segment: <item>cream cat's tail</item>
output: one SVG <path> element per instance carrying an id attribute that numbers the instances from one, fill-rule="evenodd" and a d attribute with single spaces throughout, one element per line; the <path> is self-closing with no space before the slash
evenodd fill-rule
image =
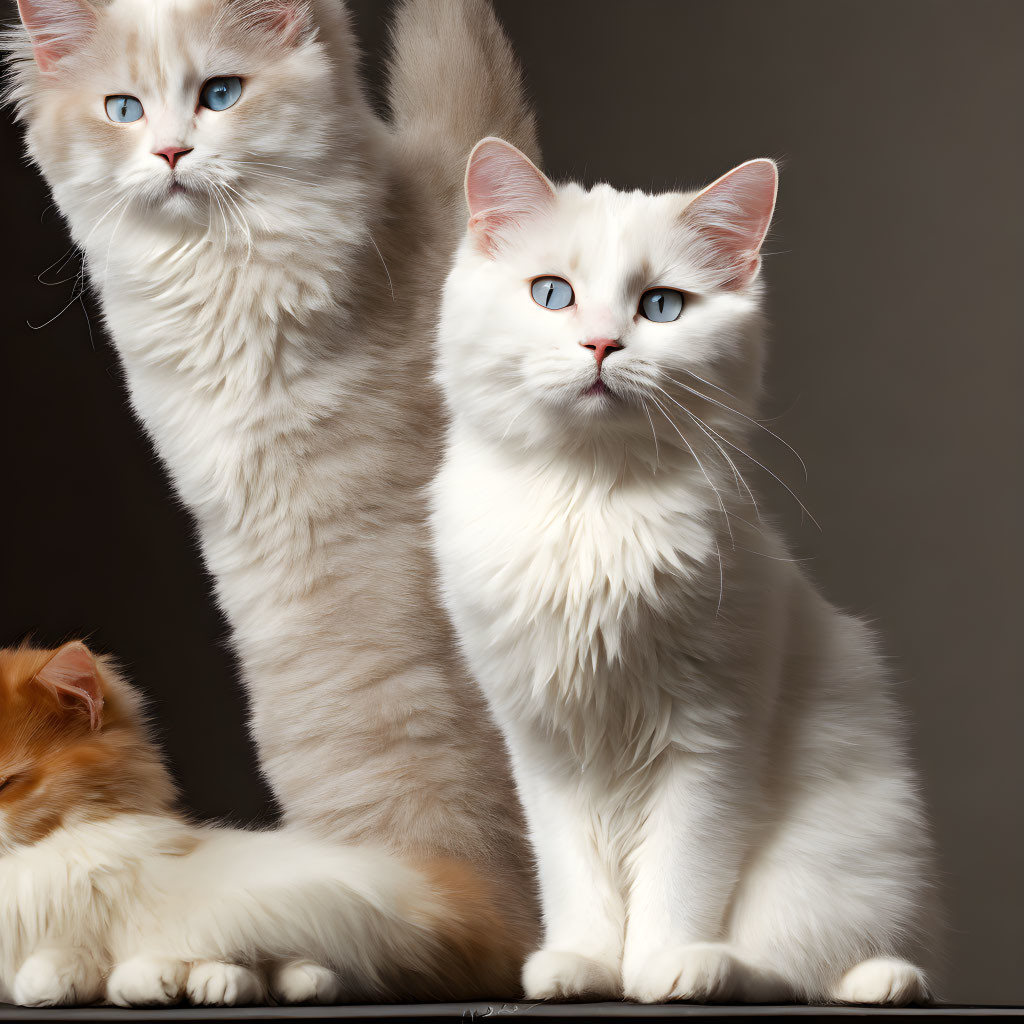
<path id="1" fill-rule="evenodd" d="M 393 123 L 403 146 L 415 162 L 419 177 L 454 214 L 460 231 L 464 226 L 463 184 L 467 159 L 474 144 L 489 134 L 508 140 L 539 163 L 534 114 L 526 97 L 520 65 L 488 0 L 405 0 L 394 21 L 388 93 Z"/>

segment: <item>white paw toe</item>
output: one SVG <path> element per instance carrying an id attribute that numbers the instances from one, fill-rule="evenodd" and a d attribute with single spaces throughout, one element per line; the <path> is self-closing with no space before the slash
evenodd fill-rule
<path id="1" fill-rule="evenodd" d="M 283 964 L 276 968 L 272 975 L 271 984 L 274 997 L 281 1003 L 301 1004 L 331 1005 L 338 1001 L 342 993 L 341 981 L 337 974 L 325 967 L 310 961 L 303 960 Z"/>
<path id="2" fill-rule="evenodd" d="M 100 998 L 102 987 L 102 976 L 98 966 L 91 956 L 45 952 L 33 955 L 26 960 L 15 976 L 12 987 L 12 995 L 15 1002 L 22 1005 L 36 1007 L 89 1004 Z"/>
<path id="3" fill-rule="evenodd" d="M 189 971 L 187 963 L 169 958 L 139 956 L 126 961 L 115 967 L 107 982 L 107 999 L 117 1005 L 126 1007 L 167 1005 L 181 1001 Z"/>
<path id="4" fill-rule="evenodd" d="M 626 998 L 643 1003 L 657 1003 L 675 1000 L 702 1002 L 719 1002 L 731 1000 L 738 994 L 741 984 L 742 964 L 732 955 L 727 946 L 709 943 L 699 943 L 664 950 L 648 958 L 640 968 L 627 977 Z"/>
<path id="5" fill-rule="evenodd" d="M 620 999 L 621 987 L 618 965 L 612 961 L 601 960 L 566 951 L 542 949 L 531 956 L 525 963 L 522 980 L 527 999 L 582 1000 Z"/>
<path id="6" fill-rule="evenodd" d="M 201 961 L 192 966 L 188 979 L 186 993 L 191 1002 L 198 1005 L 220 1005 L 225 1006 L 252 1005 L 263 1001 L 263 985 L 254 971 L 239 965 L 215 961 Z"/>
<path id="7" fill-rule="evenodd" d="M 902 1006 L 911 1003 L 925 1003 L 930 999 L 925 975 L 919 968 L 905 961 L 894 958 L 875 958 L 856 965 L 843 976 L 833 995 L 837 1001 L 858 1004 Z"/>

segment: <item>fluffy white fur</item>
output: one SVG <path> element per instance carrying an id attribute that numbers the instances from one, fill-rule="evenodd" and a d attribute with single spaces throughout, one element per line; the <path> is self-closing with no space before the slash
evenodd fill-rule
<path id="1" fill-rule="evenodd" d="M 87 1003 L 103 998 L 124 1006 L 172 1004 L 185 997 L 201 1005 L 263 1002 L 269 990 L 278 1001 L 328 1003 L 339 997 L 375 999 L 385 993 L 384 975 L 417 968 L 443 914 L 442 901 L 429 896 L 427 879 L 380 850 L 346 848 L 296 832 L 255 832 L 190 825 L 175 817 L 126 813 L 110 820 L 63 826 L 40 842 L 0 855 L 0 1000 L 35 1006 Z"/>
<path id="2" fill-rule="evenodd" d="M 929 840 L 901 720 L 871 629 L 827 604 L 792 559 L 743 480 L 759 389 L 763 339 L 758 253 L 774 207 L 776 173 L 769 160 L 746 163 L 698 195 L 650 195 L 552 185 L 518 152 L 498 140 L 483 141 L 466 175 L 471 224 L 444 289 L 438 368 L 451 414 L 447 450 L 434 489 L 434 527 L 446 601 L 470 664 L 506 736 L 540 871 L 545 940 L 524 967 L 529 997 L 625 996 L 639 1000 L 824 1000 L 898 1004 L 926 997 L 924 974 L 906 958 L 925 934 Z M 684 290 L 687 304 L 676 322 L 654 323 L 637 315 L 640 296 L 655 285 Z M 553 274 L 572 283 L 576 304 L 554 312 L 531 300 L 531 280 Z M 598 372 L 593 352 L 581 346 L 592 339 L 615 339 L 624 347 L 606 357 L 600 373 L 611 394 L 592 393 Z"/>
<path id="3" fill-rule="evenodd" d="M 430 345 L 440 286 L 458 232 L 454 206 L 468 149 L 487 130 L 504 130 L 530 147 L 533 133 L 514 58 L 484 0 L 412 0 L 399 11 L 394 54 L 392 126 L 373 116 L 357 78 L 357 56 L 341 0 L 110 0 L 21 0 L 26 25 L 15 37 L 13 95 L 26 126 L 29 153 L 46 177 L 101 298 L 104 320 L 122 359 L 132 403 L 198 525 L 201 546 L 240 656 L 261 763 L 289 822 L 353 842 L 369 841 L 418 857 L 459 857 L 504 893 L 509 950 L 534 927 L 519 811 L 498 736 L 459 660 L 434 591 L 423 490 L 435 467 L 438 408 L 430 376 Z M 241 75 L 244 89 L 236 105 L 218 113 L 196 106 L 202 82 L 223 75 Z M 146 117 L 131 124 L 112 124 L 103 107 L 110 94 L 130 94 L 142 101 Z M 154 152 L 167 145 L 192 148 L 173 169 Z"/>

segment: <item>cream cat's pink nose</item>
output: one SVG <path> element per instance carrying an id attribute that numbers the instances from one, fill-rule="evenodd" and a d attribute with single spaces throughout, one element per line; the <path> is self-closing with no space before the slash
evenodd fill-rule
<path id="1" fill-rule="evenodd" d="M 622 344 L 612 339 L 607 339 L 602 338 L 580 342 L 580 345 L 586 349 L 592 351 L 597 362 L 599 371 L 606 356 L 613 352 L 623 348 Z"/>
<path id="2" fill-rule="evenodd" d="M 184 148 L 171 146 L 173 147 L 167 147 L 154 151 L 154 155 L 162 158 L 166 160 L 172 169 L 180 158 L 192 151 L 193 147 Z"/>

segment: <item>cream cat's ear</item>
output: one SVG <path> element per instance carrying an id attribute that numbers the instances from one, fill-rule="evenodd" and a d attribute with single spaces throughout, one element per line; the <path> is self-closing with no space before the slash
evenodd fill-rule
<path id="1" fill-rule="evenodd" d="M 777 197 L 778 173 L 776 164 L 770 159 L 754 159 L 738 166 L 701 191 L 687 206 L 682 215 L 682 223 L 697 230 L 706 241 L 706 265 L 720 278 L 721 287 L 733 290 L 746 286 L 756 275 L 760 265 L 760 250 L 770 225 Z"/>
<path id="2" fill-rule="evenodd" d="M 489 137 L 482 140 L 474 148 L 468 160 L 465 183 L 466 197 L 470 215 L 468 229 L 480 251 L 488 255 L 492 254 L 503 231 L 520 224 L 545 210 L 556 199 L 553 185 L 528 157 L 512 145 L 498 138 Z"/>
<path id="3" fill-rule="evenodd" d="M 80 46 L 96 26 L 96 14 L 85 0 L 18 0 L 18 9 L 22 21 L 28 31 L 33 44 L 36 63 L 44 71 L 52 71 L 57 62 Z"/>
<path id="4" fill-rule="evenodd" d="M 231 0 L 241 12 L 244 23 L 275 34 L 283 43 L 290 44 L 312 29 L 313 21 L 310 5 L 306 0 Z"/>
<path id="5" fill-rule="evenodd" d="M 34 677 L 34 681 L 51 691 L 64 706 L 78 706 L 88 714 L 91 728 L 96 731 L 102 723 L 102 712 L 104 700 L 99 672 L 93 655 L 83 643 L 77 641 L 66 644 L 57 651 L 50 660 Z"/>

